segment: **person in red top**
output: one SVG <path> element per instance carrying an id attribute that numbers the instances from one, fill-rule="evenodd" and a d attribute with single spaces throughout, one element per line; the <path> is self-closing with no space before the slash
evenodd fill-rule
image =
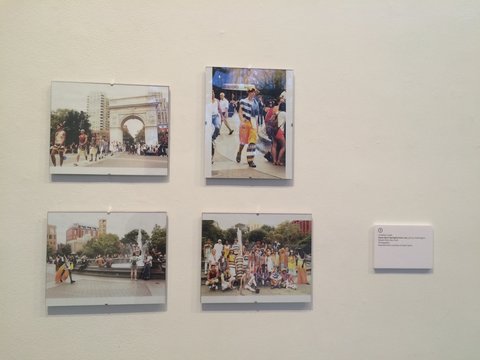
<path id="1" fill-rule="evenodd" d="M 209 271 L 207 275 L 207 279 L 205 285 L 209 286 L 210 291 L 211 290 L 218 290 L 219 288 L 219 273 L 217 267 L 213 264 L 212 264 Z"/>
<path id="2" fill-rule="evenodd" d="M 73 165 L 78 166 L 78 164 L 80 157 L 80 156 L 82 153 L 85 158 L 86 161 L 87 159 L 87 145 L 88 137 L 85 133 L 85 130 L 83 129 L 80 130 L 79 140 L 78 151 L 76 163 Z"/>

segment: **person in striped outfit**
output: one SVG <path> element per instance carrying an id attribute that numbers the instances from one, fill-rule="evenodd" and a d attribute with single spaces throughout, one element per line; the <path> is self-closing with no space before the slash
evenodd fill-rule
<path id="1" fill-rule="evenodd" d="M 257 126 L 256 119 L 253 115 L 253 111 L 255 103 L 255 99 L 256 91 L 254 87 L 248 88 L 248 96 L 240 101 L 239 106 L 238 113 L 240 120 L 240 124 L 239 135 L 240 143 L 236 158 L 237 163 L 240 163 L 241 159 L 241 155 L 244 147 L 247 145 L 247 160 L 249 167 L 255 168 L 256 166 L 254 162 L 257 138 Z"/>

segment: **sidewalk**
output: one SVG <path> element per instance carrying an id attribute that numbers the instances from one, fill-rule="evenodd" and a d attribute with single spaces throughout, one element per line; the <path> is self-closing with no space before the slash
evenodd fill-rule
<path id="1" fill-rule="evenodd" d="M 245 146 L 242 152 L 241 163 L 236 163 L 236 156 L 239 146 L 239 134 L 238 136 L 239 121 L 238 114 L 235 113 L 233 117 L 228 119 L 228 123 L 234 131 L 231 136 L 227 127 L 223 123 L 221 129 L 220 134 L 215 141 L 215 154 L 213 158 L 212 171 L 212 177 L 217 178 L 237 178 L 272 179 L 285 179 L 285 166 L 276 166 L 268 162 L 264 157 L 265 153 L 260 151 L 259 148 L 263 148 L 262 144 L 268 142 L 259 136 L 257 145 L 257 149 L 254 161 L 256 168 L 249 168 L 246 158 L 246 150 L 247 146 Z"/>
<path id="2" fill-rule="evenodd" d="M 110 303 L 110 304 L 147 303 L 165 303 L 166 291 L 165 280 L 151 280 L 147 281 L 141 280 L 102 278 L 90 276 L 83 276 L 76 273 L 72 275 L 75 282 L 72 284 L 69 279 L 62 283 L 57 284 L 54 280 L 54 266 L 49 264 L 47 266 L 46 301 L 48 306 L 83 305 L 92 305 Z"/>
<path id="3" fill-rule="evenodd" d="M 168 157 L 152 156 L 146 156 L 134 154 L 130 154 L 126 152 L 120 152 L 116 153 L 109 153 L 101 158 L 97 155 L 97 160 L 90 161 L 90 154 L 87 161 L 84 157 L 80 158 L 78 165 L 76 165 L 77 153 L 71 154 L 73 153 L 65 154 L 66 158 L 63 162 L 62 167 L 72 167 L 76 166 L 81 167 L 137 167 L 141 168 L 150 167 L 167 167 L 168 161 Z M 59 167 L 59 156 L 56 154 L 57 167 Z M 52 161 L 50 159 L 50 166 L 53 167 Z"/>

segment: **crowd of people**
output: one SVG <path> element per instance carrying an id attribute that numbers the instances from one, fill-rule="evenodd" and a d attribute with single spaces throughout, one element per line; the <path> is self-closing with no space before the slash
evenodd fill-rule
<path id="1" fill-rule="evenodd" d="M 233 93 L 231 95 L 231 101 L 226 100 L 224 92 L 219 93 L 219 100 L 215 96 L 215 91 L 212 89 L 212 97 L 210 105 L 211 119 L 213 128 L 212 137 L 212 159 L 215 152 L 215 140 L 220 134 L 221 127 L 224 123 L 228 130 L 228 135 L 232 135 L 234 131 L 229 121 L 237 112 L 240 122 L 238 131 L 239 137 L 239 146 L 235 158 L 237 163 L 241 162 L 243 150 L 246 146 L 246 157 L 249 167 L 256 168 L 255 160 L 257 144 L 259 136 L 269 140 L 271 144 L 269 149 L 264 156 L 266 160 L 275 165 L 285 166 L 286 136 L 286 91 L 283 91 L 278 98 L 272 98 L 264 99 L 259 90 L 254 87 L 247 88 L 247 96 L 237 101 Z"/>
<path id="2" fill-rule="evenodd" d="M 159 135 L 159 139 L 158 143 L 151 145 L 141 142 L 132 143 L 116 141 L 108 141 L 104 136 L 93 134 L 90 138 L 82 128 L 78 137 L 78 143 L 73 143 L 66 147 L 66 133 L 63 123 L 58 123 L 50 149 L 50 155 L 53 166 L 57 166 L 57 154 L 58 156 L 58 165 L 62 166 L 68 152 L 76 155 L 76 160 L 73 166 L 79 166 L 80 160 L 84 160 L 90 162 L 95 162 L 108 156 L 112 156 L 116 153 L 123 152 L 145 156 L 168 156 L 168 132 L 162 131 Z"/>
<path id="3" fill-rule="evenodd" d="M 76 283 L 72 278 L 72 270 L 83 271 L 90 265 L 100 268 L 112 268 L 113 262 L 128 263 L 130 268 L 130 276 L 131 280 L 136 280 L 139 278 L 146 280 L 151 279 L 151 269 L 157 266 L 163 268 L 166 260 L 165 255 L 161 251 L 156 252 L 153 250 L 147 250 L 142 258 L 142 252 L 138 246 L 134 245 L 131 256 L 120 254 L 114 254 L 98 255 L 91 259 L 84 255 L 80 256 L 74 254 L 68 255 L 58 254 L 53 257 L 48 257 L 48 263 L 55 264 L 55 270 L 56 274 L 55 279 L 57 283 L 63 282 L 69 276 L 71 283 Z M 140 265 L 143 258 L 143 266 Z"/>
<path id="4" fill-rule="evenodd" d="M 216 290 L 225 291 L 238 289 L 242 295 L 244 290 L 259 294 L 261 287 L 268 287 L 272 289 L 281 288 L 296 290 L 298 285 L 309 284 L 306 265 L 306 255 L 301 249 L 294 250 L 286 246 L 282 246 L 276 241 L 272 246 L 260 240 L 250 246 L 240 245 L 236 238 L 232 244 L 225 243 L 220 238 L 214 245 L 209 238 L 203 246 L 203 270 L 205 278 L 205 284 L 212 291 Z"/>
<path id="5" fill-rule="evenodd" d="M 125 144 L 122 147 L 122 151 L 127 152 L 134 155 L 149 156 L 167 156 L 168 143 L 163 143 L 154 145 L 150 145 L 138 143 L 134 143 L 132 144 Z"/>

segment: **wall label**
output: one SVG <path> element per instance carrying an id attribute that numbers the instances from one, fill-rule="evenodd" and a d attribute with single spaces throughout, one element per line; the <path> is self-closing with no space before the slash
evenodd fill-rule
<path id="1" fill-rule="evenodd" d="M 374 225 L 374 269 L 433 269 L 433 228 L 429 225 Z"/>

